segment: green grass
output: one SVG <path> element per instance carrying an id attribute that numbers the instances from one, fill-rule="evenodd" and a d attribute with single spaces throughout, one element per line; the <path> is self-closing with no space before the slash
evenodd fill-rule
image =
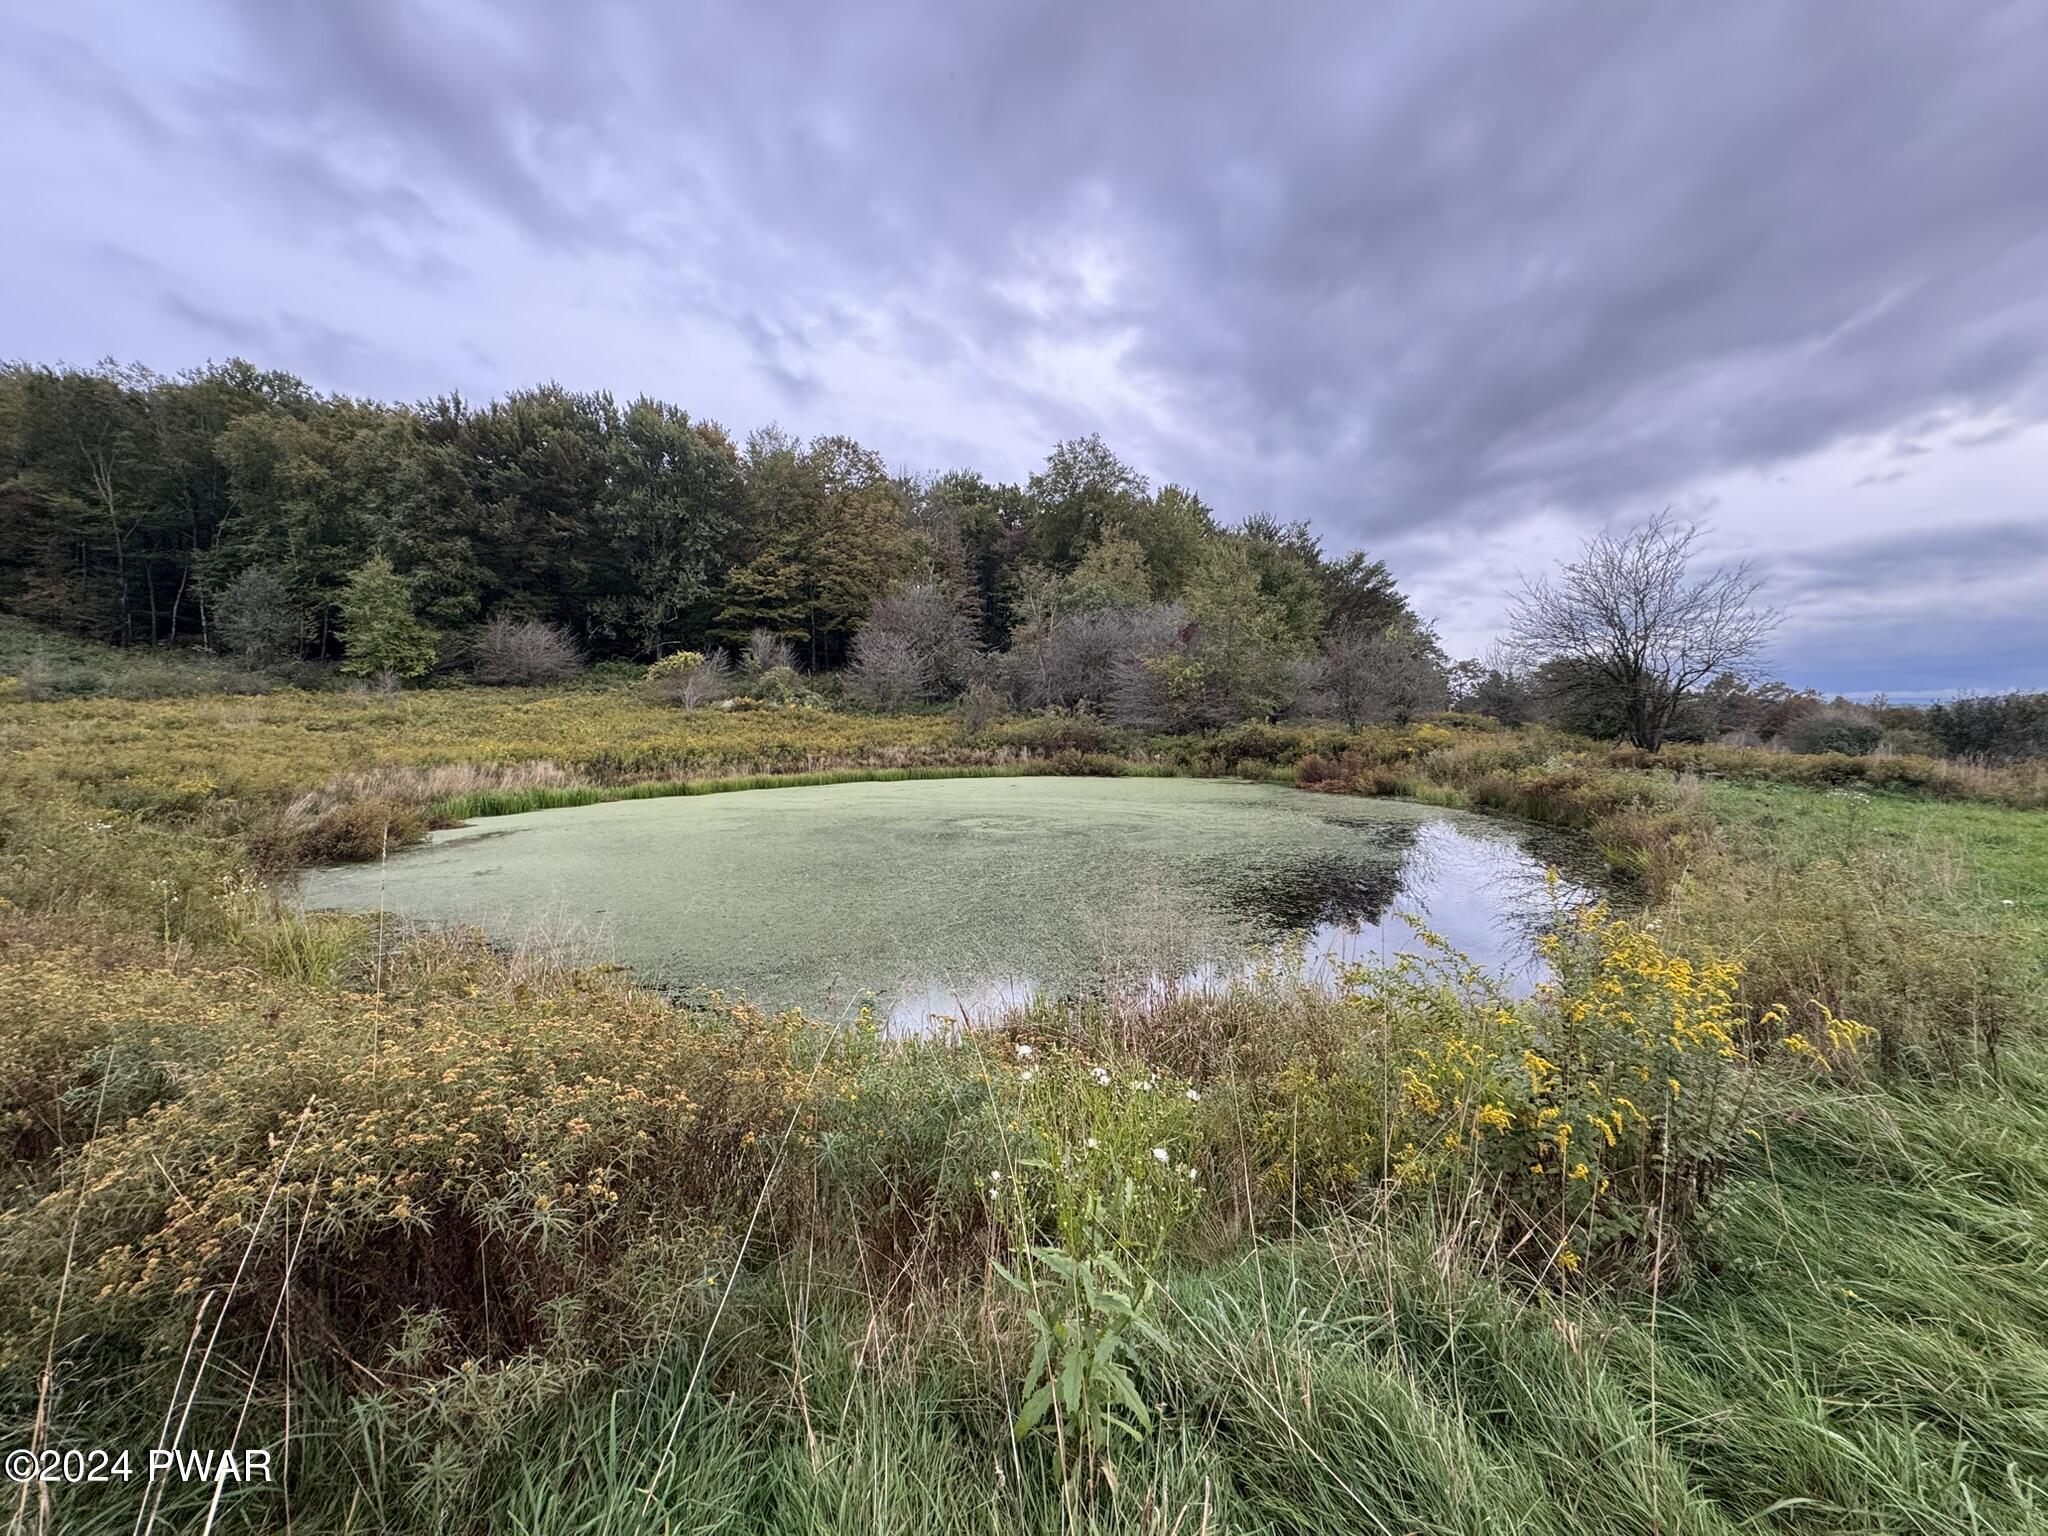
<path id="1" fill-rule="evenodd" d="M 2037 1050 L 2014 1062 L 2000 1086 L 1815 1099 L 1747 1158 L 1715 1207 L 1705 1265 L 1667 1293 L 1552 1294 L 1501 1284 L 1445 1230 L 1356 1222 L 1257 1243 L 1232 1257 L 1170 1273 L 1161 1349 L 1145 1360 L 1144 1391 L 1166 1405 L 1157 1432 L 1120 1457 L 1117 1489 L 1063 1495 L 1049 1445 L 1012 1446 L 1003 1366 L 962 1308 L 876 1310 L 859 1289 L 820 1284 L 795 1257 L 746 1277 L 696 1373 L 700 1334 L 662 1358 L 570 1389 L 468 1440 L 438 1487 L 393 1454 L 388 1422 L 313 1441 L 296 1529 L 428 1529 L 555 1535 L 617 1531 L 1228 1532 L 1637 1533 L 2019 1532 L 2048 1529 L 2048 1294 L 2038 1282 L 2048 1250 L 2048 1063 Z M 267 1529 L 276 1505 L 249 1497 L 228 1529 Z M 133 1508 L 109 1498 L 106 1515 L 66 1529 L 121 1531 Z M 302 1400 L 307 1421 L 347 1422 L 339 1401 Z M 189 1518 L 201 1501 L 189 1491 L 170 1512 Z M 437 1527 L 431 1509 L 463 1512 Z"/>
<path id="2" fill-rule="evenodd" d="M 2041 964 L 2048 967 L 2048 812 L 2015 810 L 2002 806 L 1845 791 L 1822 792 L 1783 786 L 1712 783 L 1706 789 L 1713 812 L 1730 826 L 1754 832 L 1775 858 L 1796 865 L 1855 846 L 1954 852 L 1986 910 L 2028 945 Z"/>
<path id="3" fill-rule="evenodd" d="M 187 648 L 117 647 L 38 628 L 0 614 L 0 701 L 10 697 L 47 700 L 101 696 L 131 699 L 149 699 L 217 694 L 263 694 L 281 685 L 277 679 L 243 669 L 230 660 Z"/>

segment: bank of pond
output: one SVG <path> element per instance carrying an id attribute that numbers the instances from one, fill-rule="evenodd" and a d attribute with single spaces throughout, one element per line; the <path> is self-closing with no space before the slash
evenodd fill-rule
<path id="1" fill-rule="evenodd" d="M 1413 949 L 1425 928 L 1522 989 L 1539 976 L 1534 940 L 1559 909 L 1590 894 L 1590 861 L 1572 837 L 1542 828 L 1397 800 L 1315 795 L 1275 785 L 1211 779 L 983 776 L 632 800 L 480 818 L 374 864 L 306 870 L 299 897 L 310 908 L 384 912 L 403 922 L 474 925 L 505 947 L 539 944 L 626 966 L 644 981 L 680 992 L 712 987 L 831 1019 L 867 1013 L 900 1030 L 976 1021 L 1038 997 L 1212 984 L 1257 964 L 1328 977 L 1344 963 Z"/>

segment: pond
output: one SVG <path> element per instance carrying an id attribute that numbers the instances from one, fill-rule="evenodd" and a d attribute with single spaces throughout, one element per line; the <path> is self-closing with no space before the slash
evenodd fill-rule
<path id="1" fill-rule="evenodd" d="M 865 1003 L 903 1029 L 987 1013 L 1034 996 L 1217 980 L 1291 940 L 1307 970 L 1325 976 L 1331 963 L 1414 948 L 1413 914 L 1469 955 L 1529 987 L 1539 972 L 1532 940 L 1551 911 L 1545 870 L 1584 864 L 1571 841 L 1541 829 L 1398 801 L 1310 794 L 1290 788 L 1222 780 L 1032 776 L 853 784 L 625 801 L 480 819 L 374 865 L 307 870 L 299 886 L 306 905 L 481 927 L 497 943 L 567 945 L 577 958 L 619 961 L 649 982 L 677 989 L 717 987 L 771 1007 L 800 1006 L 822 1017 L 846 1018 Z"/>

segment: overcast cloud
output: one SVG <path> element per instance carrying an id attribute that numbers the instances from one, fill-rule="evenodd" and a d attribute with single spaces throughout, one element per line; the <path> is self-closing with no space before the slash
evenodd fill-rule
<path id="1" fill-rule="evenodd" d="M 1243 6 L 976 4 L 134 4 L 0 5 L 0 174 L 11 231 L 0 260 L 0 353 L 45 361 L 121 356 L 168 369 L 238 353 L 352 394 L 490 394 L 543 380 L 665 397 L 734 426 L 853 433 L 903 467 L 1026 475 L 1056 438 L 1096 430 L 1154 479 L 1193 485 L 1230 520 L 1264 509 L 1387 557 L 1459 654 L 1486 644 L 1515 571 L 1540 569 L 1594 527 L 1670 506 L 1709 520 L 1719 552 L 1757 561 L 1789 616 L 1774 660 L 1795 681 L 1851 691 L 2048 685 L 2048 5 L 1888 4 Z"/>

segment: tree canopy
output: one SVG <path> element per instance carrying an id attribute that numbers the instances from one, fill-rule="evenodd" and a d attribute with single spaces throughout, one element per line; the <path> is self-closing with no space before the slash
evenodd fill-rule
<path id="1" fill-rule="evenodd" d="M 1096 435 L 1059 443 L 1025 484 L 999 483 L 968 467 L 920 478 L 893 471 L 876 451 L 845 437 L 800 438 L 770 426 L 743 438 L 667 402 L 539 385 L 480 405 L 453 395 L 407 406 L 319 394 L 294 377 L 235 361 L 168 376 L 129 366 L 0 368 L 0 608 L 115 644 L 198 643 L 265 664 L 328 658 L 366 675 L 413 674 L 429 656 L 478 658 L 519 643 L 603 661 L 781 643 L 809 671 L 843 666 L 873 618 L 921 657 L 920 697 L 966 686 L 959 654 L 1021 645 L 1042 676 L 1021 694 L 1104 706 L 1146 657 L 1153 682 L 1172 674 L 1177 712 L 1204 717 L 1281 707 L 1290 671 L 1339 629 L 1414 629 L 1414 617 L 1382 564 L 1358 553 L 1329 559 L 1305 524 L 1258 514 L 1229 528 L 1191 488 L 1153 484 Z M 867 648 L 871 673 L 900 646 L 879 635 Z"/>

